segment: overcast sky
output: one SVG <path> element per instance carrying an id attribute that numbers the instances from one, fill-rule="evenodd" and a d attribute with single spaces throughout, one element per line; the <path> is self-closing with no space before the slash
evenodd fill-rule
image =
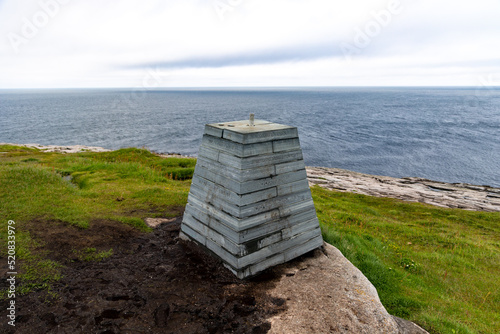
<path id="1" fill-rule="evenodd" d="M 285 86 L 433 86 L 451 85 L 484 86 L 500 85 L 500 0 L 453 1 L 449 0 L 266 0 L 44 0 L 0 0 L 0 88 L 97 87 L 186 87 Z"/>

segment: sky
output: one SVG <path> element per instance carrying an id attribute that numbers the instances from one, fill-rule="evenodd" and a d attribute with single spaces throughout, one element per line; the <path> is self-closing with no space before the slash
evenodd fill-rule
<path id="1" fill-rule="evenodd" d="M 449 0 L 209 0 L 35 0 L 0 0 L 0 88 L 136 87 L 147 88 L 176 87 L 357 86 L 500 86 L 500 0 L 453 1 Z"/>

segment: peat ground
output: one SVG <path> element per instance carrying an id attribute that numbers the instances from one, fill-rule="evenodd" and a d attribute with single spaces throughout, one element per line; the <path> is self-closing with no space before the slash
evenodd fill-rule
<path id="1" fill-rule="evenodd" d="M 144 234 L 127 225 L 104 220 L 94 221 L 86 231 L 54 221 L 47 230 L 46 224 L 31 223 L 29 230 L 36 239 L 44 242 L 42 251 L 46 251 L 48 257 L 65 265 L 62 270 L 63 278 L 52 285 L 50 290 L 35 291 L 23 296 L 16 296 L 16 324 L 15 328 L 2 321 L 0 328 L 1 333 L 224 333 L 266 333 L 271 326 L 265 319 L 286 309 L 286 300 L 274 298 L 266 293 L 280 277 L 276 270 L 270 271 L 250 280 L 242 281 L 236 278 L 216 259 L 205 253 L 192 243 L 179 239 L 180 217 L 172 222 L 159 225 L 153 232 Z M 113 255 L 100 261 L 85 261 L 73 250 L 84 249 L 89 247 L 104 251 L 113 248 Z M 1 301 L 0 308 L 7 309 L 7 301 Z M 3 285 L 7 280 L 1 279 Z"/>

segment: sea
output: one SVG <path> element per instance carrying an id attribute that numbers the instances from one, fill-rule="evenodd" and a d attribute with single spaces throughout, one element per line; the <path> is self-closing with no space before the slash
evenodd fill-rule
<path id="1" fill-rule="evenodd" d="M 85 145 L 116 149 L 128 147 L 144 147 L 156 152 L 196 156 L 205 124 L 247 119 L 254 112 L 255 118 L 298 127 L 306 165 L 341 168 L 371 174 L 398 177 L 418 177 L 447 182 L 462 182 L 500 187 L 500 88 L 482 87 L 316 87 L 311 88 L 227 88 L 153 89 L 54 89 L 32 90 L 0 90 L 0 142 L 21 143 L 36 143 L 46 145 Z"/>

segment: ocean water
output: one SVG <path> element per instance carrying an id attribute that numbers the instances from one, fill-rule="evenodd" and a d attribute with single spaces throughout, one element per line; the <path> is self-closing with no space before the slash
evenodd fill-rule
<path id="1" fill-rule="evenodd" d="M 317 88 L 263 89 L 212 89 L 132 90 L 91 89 L 85 90 L 0 90 L 0 142 L 31 143 L 62 145 L 89 145 L 115 149 L 126 147 L 146 147 L 157 152 L 175 152 L 196 156 L 205 123 L 247 119 L 250 112 L 258 118 L 298 127 L 306 165 L 343 168 L 366 173 L 399 177 L 414 176 L 449 182 L 463 182 L 496 186 L 500 186 L 500 89 L 452 88 Z"/>

